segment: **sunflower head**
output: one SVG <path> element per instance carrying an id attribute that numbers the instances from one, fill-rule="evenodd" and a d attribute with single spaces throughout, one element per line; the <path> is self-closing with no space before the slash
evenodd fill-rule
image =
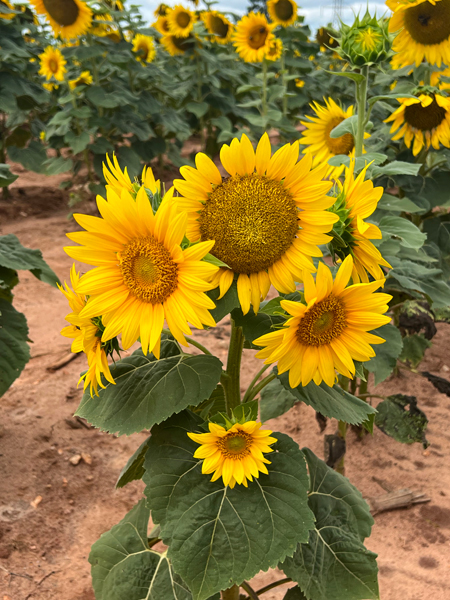
<path id="1" fill-rule="evenodd" d="M 170 30 L 167 16 L 160 15 L 157 19 L 152 25 L 161 35 L 168 35 L 170 34 Z"/>
<path id="2" fill-rule="evenodd" d="M 222 14 L 217 11 L 204 11 L 201 17 L 207 30 L 212 35 L 211 40 L 220 44 L 225 44 L 231 41 L 233 34 L 234 28 L 231 22 Z"/>
<path id="3" fill-rule="evenodd" d="M 266 54 L 270 47 L 273 37 L 272 29 L 275 25 L 269 24 L 265 16 L 261 13 L 256 13 L 252 12 L 243 17 L 237 24 L 234 36 L 234 45 L 241 58 L 246 62 L 262 62 Z"/>
<path id="4" fill-rule="evenodd" d="M 170 33 L 175 36 L 182 38 L 187 38 L 190 34 L 193 28 L 195 21 L 195 15 L 191 10 L 180 5 L 176 5 L 173 9 L 170 9 L 167 13 L 168 22 Z"/>
<path id="5" fill-rule="evenodd" d="M 45 15 L 51 26 L 56 36 L 59 35 L 63 39 L 67 40 L 75 38 L 83 34 L 89 29 L 92 19 L 92 11 L 84 0 L 29 0 L 38 14 Z"/>
<path id="6" fill-rule="evenodd" d="M 248 481 L 253 482 L 253 477 L 258 478 L 260 472 L 268 474 L 266 465 L 271 463 L 264 455 L 273 451 L 270 446 L 278 441 L 271 435 L 272 431 L 260 429 L 262 424 L 255 421 L 248 421 L 241 423 L 236 423 L 227 429 L 215 423 L 209 423 L 209 433 L 198 434 L 188 432 L 188 436 L 201 446 L 194 452 L 194 458 L 202 459 L 202 474 L 213 474 L 211 481 L 215 481 L 221 477 L 225 486 L 232 488 L 237 484 L 241 484 L 248 488 Z"/>
<path id="7" fill-rule="evenodd" d="M 337 48 L 339 45 L 338 39 L 337 41 L 338 34 L 329 28 L 324 27 L 320 27 L 316 34 L 316 41 L 320 46 L 325 48 L 325 50 Z"/>
<path id="8" fill-rule="evenodd" d="M 349 26 L 342 22 L 341 29 L 340 48 L 336 51 L 344 58 L 354 67 L 360 67 L 382 62 L 390 56 L 393 37 L 388 31 L 388 22 L 384 19 L 378 19 L 366 12 L 365 16 L 361 19 L 357 16 L 353 25 Z"/>
<path id="9" fill-rule="evenodd" d="M 0 0 L 0 19 L 9 20 L 13 19 L 16 15 L 14 11 L 15 10 L 8 0 Z"/>
<path id="10" fill-rule="evenodd" d="M 162 3 L 158 5 L 154 12 L 154 16 L 157 18 L 160 16 L 166 16 L 168 11 L 170 8 L 169 6 L 163 3 Z"/>
<path id="11" fill-rule="evenodd" d="M 283 51 L 283 45 L 282 40 L 278 38 L 274 38 L 271 43 L 269 49 L 266 53 L 265 58 L 268 60 L 274 61 L 278 60 L 281 56 Z"/>
<path id="12" fill-rule="evenodd" d="M 154 59 L 156 55 L 156 51 L 153 37 L 141 34 L 137 34 L 133 40 L 133 51 L 137 54 L 137 58 L 142 64 L 151 63 Z"/>
<path id="13" fill-rule="evenodd" d="M 67 72 L 65 66 L 66 62 L 60 50 L 49 45 L 41 55 L 39 55 L 40 61 L 40 67 L 39 74 L 46 77 L 47 81 L 53 77 L 58 81 L 63 81 L 65 73 Z"/>
<path id="14" fill-rule="evenodd" d="M 83 71 L 78 78 L 71 80 L 69 80 L 69 86 L 71 90 L 73 90 L 82 85 L 87 86 L 92 84 L 93 78 L 90 72 L 88 71 Z"/>
<path id="15" fill-rule="evenodd" d="M 163 35 L 160 41 L 166 50 L 171 56 L 182 55 L 186 53 L 195 49 L 196 43 L 196 37 L 190 33 L 187 37 L 182 37 L 175 35 L 169 34 L 167 35 Z"/>
<path id="16" fill-rule="evenodd" d="M 305 81 L 303 79 L 297 78 L 296 77 L 295 82 L 296 87 L 301 88 L 303 88 L 305 84 Z"/>
<path id="17" fill-rule="evenodd" d="M 144 167 L 141 178 L 141 182 L 138 181 L 132 182 L 128 174 L 127 167 L 122 171 L 115 153 L 112 161 L 106 154 L 107 164 L 103 163 L 103 172 L 107 189 L 109 187 L 115 191 L 117 195 L 121 196 L 123 190 L 127 191 L 135 198 L 141 186 L 141 184 L 154 195 L 161 194 L 161 187 L 160 180 L 156 180 L 151 167 Z"/>
<path id="18" fill-rule="evenodd" d="M 296 22 L 298 8 L 295 0 L 269 0 L 267 3 L 267 9 L 271 20 L 274 24 L 286 27 Z"/>

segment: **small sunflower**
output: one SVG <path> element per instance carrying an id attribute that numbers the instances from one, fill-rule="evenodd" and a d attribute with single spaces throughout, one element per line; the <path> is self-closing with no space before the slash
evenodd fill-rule
<path id="1" fill-rule="evenodd" d="M 272 464 L 263 455 L 274 451 L 270 446 L 278 440 L 270 436 L 273 431 L 260 429 L 261 423 L 253 421 L 248 421 L 242 424 L 237 423 L 227 430 L 223 427 L 214 423 L 209 423 L 209 433 L 198 434 L 194 433 L 187 433 L 192 440 L 201 445 L 194 453 L 194 458 L 203 459 L 202 468 L 202 474 L 213 474 L 211 481 L 215 481 L 221 477 L 225 486 L 229 486 L 232 490 L 236 483 L 248 487 L 248 481 L 253 482 L 253 477 L 258 478 L 260 472 L 268 475 L 266 464 Z"/>
<path id="2" fill-rule="evenodd" d="M 353 106 L 349 106 L 345 111 L 331 98 L 325 99 L 325 106 L 315 102 L 310 105 L 317 116 L 313 117 L 307 117 L 308 121 L 300 121 L 306 128 L 298 142 L 306 147 L 301 151 L 305 154 L 312 154 L 313 158 L 313 166 L 321 164 L 327 163 L 330 158 L 336 155 L 346 155 L 352 157 L 354 156 L 355 141 L 353 135 L 349 133 L 337 138 L 331 138 L 330 134 L 333 129 L 347 118 L 353 115 Z M 327 174 L 337 178 L 342 173 L 344 166 L 336 167 L 328 166 Z M 365 133 L 365 138 L 369 137 L 369 134 Z"/>
<path id="3" fill-rule="evenodd" d="M 186 52 L 194 49 L 196 44 L 195 39 L 196 39 L 192 34 L 187 37 L 180 37 L 176 35 L 168 34 L 170 35 L 163 35 L 160 41 L 166 50 L 171 56 L 175 56 L 185 54 Z"/>
<path id="4" fill-rule="evenodd" d="M 91 85 L 93 80 L 93 78 L 90 72 L 88 71 L 83 71 L 78 78 L 71 80 L 69 80 L 69 86 L 71 90 L 73 90 L 78 87 L 82 85 Z"/>
<path id="5" fill-rule="evenodd" d="M 229 266 L 220 269 L 213 281 L 214 287 L 220 286 L 220 298 L 228 291 L 236 274 L 238 295 L 244 315 L 248 312 L 252 303 L 254 311 L 258 312 L 260 300 L 266 297 L 271 284 L 281 293 L 295 292 L 295 281 L 301 281 L 303 269 L 316 271 L 311 258 L 323 255 L 317 246 L 328 243 L 331 239 L 327 234 L 338 219 L 337 215 L 325 210 L 333 204 L 334 199 L 326 195 L 332 184 L 322 180 L 328 166 L 324 165 L 311 171 L 312 157 L 308 155 L 298 162 L 299 148 L 297 143 L 284 145 L 271 158 L 271 146 L 267 132 L 262 137 L 255 152 L 246 134 L 221 148 L 221 163 L 230 176 L 223 179 L 215 163 L 201 152 L 195 158 L 196 169 L 185 165 L 179 170 L 184 179 L 174 179 L 174 186 L 183 197 L 177 198 L 180 208 L 188 213 L 187 237 L 191 242 L 216 240 L 212 254 Z"/>
<path id="6" fill-rule="evenodd" d="M 271 43 L 268 51 L 266 52 L 265 57 L 267 60 L 276 61 L 281 57 L 283 50 L 283 45 L 282 40 L 278 38 L 274 38 Z"/>
<path id="7" fill-rule="evenodd" d="M 388 323 L 391 319 L 383 314 L 388 310 L 388 303 L 393 296 L 382 293 L 373 293 L 384 284 L 384 280 L 347 286 L 353 271 L 353 260 L 350 255 L 343 261 L 333 282 L 330 269 L 320 261 L 316 281 L 308 271 L 304 275 L 304 296 L 306 304 L 283 300 L 280 305 L 291 317 L 286 322 L 283 329 L 267 334 L 253 341 L 253 344 L 265 347 L 255 355 L 270 364 L 278 360 L 278 373 L 289 371 L 289 382 L 292 389 L 301 384 L 305 386 L 313 380 L 318 386 L 323 380 L 330 387 L 334 385 L 336 377 L 335 370 L 347 377 L 353 378 L 355 371 L 354 361 L 366 362 L 376 355 L 370 344 L 383 344 L 385 340 L 368 332 Z"/>
<path id="8" fill-rule="evenodd" d="M 316 34 L 316 41 L 321 47 L 321 51 L 325 51 L 331 49 L 336 48 L 340 45 L 336 38 L 337 34 L 335 33 L 324 27 L 320 27 Z M 335 36 L 333 37 L 333 32 Z M 324 50 L 322 50 L 323 46 Z"/>
<path id="9" fill-rule="evenodd" d="M 38 14 L 45 15 L 51 26 L 54 32 L 55 36 L 60 36 L 64 40 L 75 38 L 83 34 L 89 29 L 92 18 L 92 12 L 88 5 L 82 0 L 29 0 Z"/>
<path id="10" fill-rule="evenodd" d="M 214 41 L 220 44 L 226 44 L 230 42 L 233 35 L 234 29 L 232 24 L 224 15 L 217 11 L 206 11 L 202 13 L 202 19 L 207 30 L 212 35 L 211 41 Z"/>
<path id="11" fill-rule="evenodd" d="M 376 280 L 384 279 L 385 275 L 380 266 L 391 268 L 390 264 L 384 259 L 379 251 L 369 240 L 382 239 L 381 231 L 375 224 L 364 222 L 376 209 L 379 201 L 384 191 L 382 187 L 374 187 L 372 181 L 365 179 L 368 164 L 355 179 L 354 175 L 355 161 L 351 160 L 349 168 L 345 168 L 345 178 L 343 184 L 337 179 L 336 183 L 340 191 L 333 210 L 343 215 L 344 229 L 340 233 L 341 238 L 347 243 L 353 258 L 353 266 L 352 277 L 353 283 L 369 283 L 368 272 Z"/>
<path id="12" fill-rule="evenodd" d="M 80 378 L 80 382 L 84 379 L 84 390 L 90 385 L 90 393 L 98 396 L 98 386 L 105 388 L 102 379 L 102 374 L 110 383 L 116 384 L 111 374 L 107 360 L 107 355 L 112 353 L 114 344 L 110 343 L 105 344 L 101 343 L 101 319 L 93 319 L 80 317 L 80 313 L 86 305 L 86 296 L 78 292 L 80 277 L 73 264 L 70 274 L 72 290 L 65 282 L 65 287 L 58 286 L 69 302 L 72 311 L 65 319 L 71 324 L 60 331 L 63 336 L 73 339 L 71 349 L 73 353 L 85 352 L 88 362 L 88 371 Z"/>
<path id="13" fill-rule="evenodd" d="M 397 53 L 396 61 L 399 68 L 413 63 L 418 67 L 424 60 L 431 64 L 436 64 L 439 68 L 442 63 L 450 66 L 450 0 L 387 0 L 386 4 L 393 12 L 389 25 L 389 32 L 399 32 L 393 43 L 392 49 Z"/>
<path id="14" fill-rule="evenodd" d="M 176 5 L 174 8 L 169 10 L 167 14 L 169 28 L 171 34 L 180 38 L 187 38 L 192 31 L 195 21 L 195 16 L 193 12 L 181 5 Z"/>
<path id="15" fill-rule="evenodd" d="M 58 81 L 64 81 L 64 76 L 67 71 L 65 67 L 67 61 L 64 58 L 60 50 L 51 46 L 48 46 L 43 53 L 39 55 L 40 63 L 40 67 L 39 74 L 46 77 L 47 81 L 53 77 Z"/>
<path id="16" fill-rule="evenodd" d="M 137 60 L 144 64 L 147 63 L 151 63 L 154 59 L 156 55 L 156 51 L 153 37 L 141 34 L 137 34 L 133 40 L 133 50 L 137 55 Z"/>
<path id="17" fill-rule="evenodd" d="M 107 165 L 103 164 L 103 172 L 106 183 L 107 181 L 106 189 L 110 188 L 114 190 L 117 195 L 121 196 L 123 190 L 124 190 L 132 194 L 138 192 L 140 185 L 139 183 L 132 183 L 126 168 L 126 166 L 123 172 L 115 154 L 113 154 L 113 162 L 110 160 L 109 155 L 106 155 Z M 141 178 L 142 185 L 146 188 L 150 190 L 152 194 L 161 193 L 161 187 L 160 180 L 155 180 L 153 172 L 150 167 L 144 167 Z"/>
<path id="18" fill-rule="evenodd" d="M 270 17 L 273 23 L 286 27 L 295 23 L 297 16 L 297 12 L 298 8 L 296 3 L 292 0 L 269 0 L 267 3 L 267 9 Z"/>
<path id="19" fill-rule="evenodd" d="M 444 147 L 450 148 L 450 99 L 438 93 L 432 94 L 420 94 L 416 99 L 410 98 L 397 98 L 400 105 L 385 122 L 393 122 L 390 132 L 398 131 L 391 139 L 396 140 L 403 138 L 408 149 L 412 146 L 413 155 L 417 156 L 424 146 L 428 149 L 430 145 L 438 151 L 441 143 Z"/>
<path id="20" fill-rule="evenodd" d="M 101 37 L 107 37 L 113 41 L 117 43 L 121 40 L 121 36 L 120 31 L 111 15 L 108 13 L 99 13 L 94 15 L 89 32 L 93 35 Z"/>
<path id="21" fill-rule="evenodd" d="M 443 70 L 431 73 L 430 82 L 431 86 L 438 87 L 442 91 L 447 90 L 445 91 L 450 91 L 450 82 L 445 82 L 440 79 L 443 77 L 450 77 L 450 67 L 443 69 Z"/>
<path id="22" fill-rule="evenodd" d="M 157 19 L 152 25 L 157 31 L 163 35 L 167 35 L 170 34 L 170 30 L 167 16 L 160 15 Z"/>
<path id="23" fill-rule="evenodd" d="M 86 231 L 66 234 L 71 240 L 82 245 L 65 247 L 67 254 L 76 260 L 96 266 L 80 279 L 77 292 L 90 297 L 80 314 L 82 318 L 95 318 L 101 315 L 104 329 L 101 339 L 104 343 L 122 333 L 122 346 L 127 350 L 140 337 L 143 353 L 152 352 L 159 358 L 161 335 L 165 319 L 171 332 L 180 344 L 187 345 L 184 334 L 191 334 L 188 321 L 198 329 L 205 325 L 214 326 L 215 322 L 208 311 L 215 306 L 205 293 L 213 287 L 210 282 L 218 268 L 202 260 L 215 244 L 209 241 L 182 250 L 180 245 L 186 233 L 187 215 L 178 211 L 172 198 L 173 187 L 167 192 L 155 214 L 144 186 L 134 195 L 123 189 L 120 195 L 112 188 L 107 188 L 107 200 L 97 196 L 97 206 L 102 218 L 77 214 L 73 217 Z"/>
<path id="24" fill-rule="evenodd" d="M 242 59 L 246 62 L 262 62 L 266 53 L 270 48 L 271 41 L 274 37 L 272 31 L 275 25 L 269 24 L 264 14 L 251 12 L 243 17 L 237 24 L 233 39 L 236 50 Z"/>
<path id="25" fill-rule="evenodd" d="M 17 16 L 13 13 L 8 13 L 0 12 L 0 19 L 10 20 Z M 15 10 L 8 0 L 0 0 L 0 7 L 6 8 L 11 10 Z"/>
<path id="26" fill-rule="evenodd" d="M 158 5 L 154 12 L 154 16 L 157 18 L 160 16 L 166 16 L 168 11 L 170 8 L 169 6 L 163 3 L 162 3 Z"/>
<path id="27" fill-rule="evenodd" d="M 305 81 L 299 78 L 297 78 L 296 77 L 295 82 L 296 87 L 301 88 L 303 88 L 305 84 Z"/>

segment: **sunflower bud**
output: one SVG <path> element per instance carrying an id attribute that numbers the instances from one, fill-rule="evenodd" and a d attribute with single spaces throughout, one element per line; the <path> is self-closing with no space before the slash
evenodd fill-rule
<path id="1" fill-rule="evenodd" d="M 360 67 L 382 62 L 392 55 L 391 48 L 394 36 L 388 32 L 388 20 L 384 19 L 378 19 L 367 12 L 362 19 L 357 16 L 355 21 L 351 27 L 342 23 L 341 28 L 340 49 L 336 50 L 341 56 L 349 61 L 352 66 L 356 67 Z"/>

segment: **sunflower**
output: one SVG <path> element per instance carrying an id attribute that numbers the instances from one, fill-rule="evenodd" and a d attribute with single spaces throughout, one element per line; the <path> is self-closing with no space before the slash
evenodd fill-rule
<path id="1" fill-rule="evenodd" d="M 450 90 L 450 83 L 448 82 L 441 81 L 441 77 L 450 77 L 450 67 L 443 69 L 443 70 L 431 73 L 430 82 L 431 86 L 438 87 L 441 91 L 446 90 Z"/>
<path id="2" fill-rule="evenodd" d="M 137 53 L 137 59 L 143 64 L 147 63 L 151 63 L 154 59 L 156 55 L 156 51 L 153 37 L 141 34 L 137 34 L 133 40 L 133 51 Z"/>
<path id="3" fill-rule="evenodd" d="M 331 98 L 324 98 L 325 106 L 315 102 L 310 105 L 317 116 L 313 117 L 307 117 L 309 121 L 300 121 L 306 128 L 298 142 L 306 147 L 301 151 L 305 154 L 312 154 L 313 158 L 313 166 L 321 164 L 327 163 L 330 158 L 336 155 L 341 155 L 354 156 L 355 141 L 353 135 L 349 133 L 337 138 L 331 138 L 330 134 L 333 129 L 347 118 L 353 115 L 353 106 L 349 106 L 345 111 Z M 339 177 L 345 166 L 333 167 L 328 165 L 327 174 L 333 177 Z M 369 137 L 369 134 L 365 133 L 365 138 Z"/>
<path id="4" fill-rule="evenodd" d="M 65 282 L 65 288 L 58 285 L 59 289 L 66 297 L 73 312 L 65 317 L 70 324 L 61 331 L 62 336 L 73 339 L 71 349 L 73 353 L 85 352 L 88 360 L 88 371 L 80 377 L 80 382 L 84 379 L 84 390 L 90 385 L 90 393 L 98 395 L 98 386 L 105 388 L 102 379 L 102 373 L 109 383 L 115 384 L 108 365 L 107 358 L 108 353 L 112 353 L 113 347 L 119 347 L 112 343 L 102 344 L 101 339 L 101 319 L 93 319 L 80 317 L 80 313 L 86 305 L 86 297 L 78 292 L 80 277 L 73 264 L 70 274 L 72 290 Z"/>
<path id="5" fill-rule="evenodd" d="M 60 50 L 51 46 L 48 46 L 43 53 L 39 55 L 40 63 L 40 67 L 39 74 L 45 76 L 48 82 L 53 77 L 59 81 L 64 81 L 64 76 L 67 71 L 65 67 L 66 62 Z"/>
<path id="6" fill-rule="evenodd" d="M 181 167 L 180 172 L 184 179 L 176 179 L 173 184 L 183 197 L 177 199 L 181 209 L 188 212 L 187 238 L 192 242 L 216 240 L 212 254 L 229 266 L 220 270 L 212 282 L 220 287 L 220 298 L 226 293 L 237 274 L 237 290 L 242 310 L 246 315 L 252 302 L 254 311 L 258 312 L 260 300 L 266 297 L 271 284 L 281 293 L 295 292 L 295 281 L 301 281 L 303 269 L 316 271 L 311 258 L 323 255 L 317 246 L 329 242 L 331 238 L 327 235 L 338 216 L 325 210 L 335 201 L 326 195 L 332 182 L 322 181 L 327 165 L 311 170 L 312 157 L 308 155 L 297 163 L 299 152 L 298 143 L 286 144 L 271 157 L 271 145 L 266 132 L 260 140 L 255 152 L 246 134 L 222 147 L 220 154 L 222 165 L 230 175 L 223 179 L 216 165 L 203 153 L 197 154 L 195 161 L 197 169 L 187 166 Z"/>
<path id="7" fill-rule="evenodd" d="M 91 85 L 93 80 L 93 78 L 90 72 L 88 71 L 83 71 L 78 78 L 71 80 L 69 80 L 69 86 L 71 90 L 73 90 L 78 87 L 82 85 Z"/>
<path id="8" fill-rule="evenodd" d="M 295 23 L 297 16 L 297 12 L 298 8 L 296 3 L 292 0 L 269 0 L 267 3 L 267 9 L 270 17 L 273 23 L 286 27 Z"/>
<path id="9" fill-rule="evenodd" d="M 202 15 L 202 19 L 208 32 L 213 36 L 211 40 L 219 43 L 220 44 L 226 44 L 230 42 L 233 35 L 234 28 L 232 24 L 224 15 L 217 11 L 205 11 Z"/>
<path id="10" fill-rule="evenodd" d="M 353 260 L 353 266 L 352 277 L 353 283 L 369 283 L 368 272 L 376 281 L 386 277 L 380 266 L 391 268 L 390 264 L 384 259 L 379 251 L 369 240 L 374 239 L 382 239 L 382 233 L 376 225 L 363 221 L 376 210 L 378 202 L 384 191 L 382 187 L 374 187 L 372 181 L 365 179 L 368 164 L 355 179 L 354 175 L 355 161 L 351 160 L 349 167 L 345 169 L 345 177 L 343 185 L 338 179 L 336 183 L 340 192 L 333 210 L 343 213 L 344 229 L 340 234 L 344 241 L 348 244 Z"/>
<path id="11" fill-rule="evenodd" d="M 274 37 L 272 31 L 275 25 L 269 24 L 265 16 L 261 13 L 256 13 L 252 12 L 243 17 L 237 24 L 234 36 L 234 45 L 241 58 L 246 62 L 262 62 L 266 53 L 270 48 L 271 41 Z"/>
<path id="12" fill-rule="evenodd" d="M 166 35 L 170 33 L 169 25 L 167 16 L 162 16 L 162 15 L 157 18 L 157 19 L 152 25 L 157 31 L 163 35 Z"/>
<path id="13" fill-rule="evenodd" d="M 209 423 L 209 433 L 198 434 L 194 433 L 187 434 L 192 440 L 201 445 L 194 453 L 194 458 L 203 459 L 202 468 L 202 474 L 213 474 L 211 481 L 215 481 L 221 477 L 225 486 L 229 486 L 232 490 L 236 483 L 248 487 L 248 480 L 252 483 L 253 477 L 258 478 L 260 472 L 268 475 L 266 464 L 272 464 L 264 457 L 264 453 L 269 453 L 274 450 L 269 447 L 278 440 L 270 436 L 273 431 L 260 429 L 261 423 L 253 421 L 248 421 L 242 424 L 237 423 L 227 430 L 223 427 L 214 423 Z"/>
<path id="14" fill-rule="evenodd" d="M 139 183 L 132 184 L 126 166 L 123 172 L 115 154 L 113 154 L 113 163 L 110 159 L 108 154 L 106 155 L 107 165 L 103 164 L 103 172 L 106 183 L 107 181 L 106 189 L 112 188 L 117 195 L 121 196 L 123 189 L 133 195 L 137 192 L 140 186 Z M 144 167 L 141 178 L 142 184 L 144 187 L 150 190 L 152 194 L 161 193 L 161 187 L 160 180 L 155 180 L 153 172 L 151 168 Z"/>
<path id="15" fill-rule="evenodd" d="M 413 142 L 412 152 L 415 157 L 425 145 L 427 149 L 432 145 L 434 149 L 439 150 L 439 143 L 448 148 L 450 147 L 450 98 L 445 97 L 438 93 L 421 94 L 416 98 L 397 98 L 400 105 L 385 122 L 393 121 L 391 128 L 391 133 L 399 130 L 391 139 L 396 140 L 403 138 L 407 147 L 411 148 Z"/>
<path id="16" fill-rule="evenodd" d="M 166 16 L 169 9 L 171 8 L 167 5 L 162 3 L 158 5 L 154 12 L 154 16 L 157 18 L 160 16 Z"/>
<path id="17" fill-rule="evenodd" d="M 337 34 L 324 27 L 320 27 L 316 34 L 316 41 L 321 47 L 321 51 L 325 51 L 331 49 L 336 48 L 340 45 L 336 38 Z M 333 37 L 333 32 L 334 34 L 335 37 Z M 323 46 L 324 50 L 322 50 Z"/>
<path id="18" fill-rule="evenodd" d="M 415 63 L 417 68 L 423 60 L 431 64 L 436 64 L 439 68 L 442 63 L 450 65 L 450 0 L 387 0 L 386 4 L 394 13 L 390 20 L 389 27 L 390 32 L 399 32 L 394 40 L 392 48 L 394 52 L 398 53 L 397 57 L 399 66 L 404 66 Z"/>
<path id="19" fill-rule="evenodd" d="M 276 61 L 281 57 L 283 50 L 283 45 L 282 40 L 278 38 L 274 38 L 271 43 L 268 51 L 266 52 L 265 57 L 267 60 Z"/>
<path id="20" fill-rule="evenodd" d="M 170 331 L 180 344 L 187 345 L 184 334 L 191 334 L 187 321 L 198 328 L 216 325 L 208 310 L 214 308 L 214 304 L 204 292 L 212 288 L 210 282 L 218 268 L 202 260 L 215 244 L 211 240 L 182 250 L 180 245 L 186 233 L 187 215 L 179 212 L 172 198 L 173 188 L 167 191 L 155 215 L 144 185 L 134 197 L 124 188 L 119 196 L 114 188 L 107 188 L 107 201 L 98 195 L 97 206 L 102 218 L 74 214 L 75 219 L 86 231 L 67 234 L 69 239 L 83 245 L 66 247 L 66 251 L 73 259 L 96 266 L 82 277 L 78 285 L 78 292 L 89 296 L 88 303 L 79 316 L 86 318 L 94 318 L 101 315 L 104 328 L 101 340 L 105 342 L 122 333 L 122 346 L 127 349 L 140 337 L 143 353 L 152 352 L 159 358 L 161 333 L 166 319 Z"/>
<path id="21" fill-rule="evenodd" d="M 75 38 L 83 34 L 89 29 L 92 18 L 92 12 L 88 5 L 83 0 L 29 0 L 38 14 L 45 15 L 51 26 L 56 36 L 60 35 L 62 39 L 68 39 Z"/>
<path id="22" fill-rule="evenodd" d="M 111 15 L 108 13 L 99 14 L 94 14 L 91 26 L 88 33 L 101 37 L 107 37 L 113 41 L 117 43 L 121 40 L 121 36 L 120 31 Z"/>
<path id="23" fill-rule="evenodd" d="M 393 296 L 382 293 L 373 293 L 384 284 L 384 280 L 347 286 L 353 271 L 353 259 L 349 255 L 343 262 L 339 269 L 334 282 L 329 268 L 324 263 L 320 262 L 315 283 L 309 271 L 304 273 L 304 296 L 306 304 L 283 300 L 280 305 L 290 316 L 283 329 L 264 335 L 252 342 L 265 348 L 255 355 L 269 364 L 278 361 L 278 370 L 279 374 L 289 371 L 289 382 L 292 389 L 301 384 L 305 387 L 312 379 L 318 385 L 323 381 L 330 387 L 334 385 L 336 377 L 335 370 L 347 377 L 352 378 L 355 373 L 354 360 L 364 362 L 376 355 L 370 344 L 383 344 L 385 340 L 368 332 L 390 322 L 390 317 L 383 315 L 388 309 L 388 303 Z"/>
<path id="24" fill-rule="evenodd" d="M 0 8 L 6 8 L 12 11 L 14 11 L 15 10 L 8 0 L 0 0 Z M 15 13 L 8 13 L 0 12 L 0 19 L 10 20 L 14 18 L 15 17 Z"/>
<path id="25" fill-rule="evenodd" d="M 175 7 L 167 12 L 168 23 L 171 34 L 180 38 L 187 38 L 192 30 L 195 22 L 195 16 L 193 12 L 181 5 L 176 5 Z"/>
<path id="26" fill-rule="evenodd" d="M 301 88 L 303 88 L 305 84 L 305 81 L 299 78 L 297 78 L 296 77 L 295 82 L 296 87 Z"/>
<path id="27" fill-rule="evenodd" d="M 190 50 L 193 50 L 195 46 L 195 37 L 192 35 L 190 35 L 186 38 L 170 34 L 171 35 L 163 35 L 160 41 L 168 53 L 172 56 L 181 55 L 185 53 Z"/>

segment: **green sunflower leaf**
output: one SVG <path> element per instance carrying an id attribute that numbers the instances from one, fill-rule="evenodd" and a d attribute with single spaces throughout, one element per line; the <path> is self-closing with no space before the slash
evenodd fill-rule
<path id="1" fill-rule="evenodd" d="M 386 343 L 375 346 L 376 356 L 372 358 L 367 362 L 363 364 L 369 372 L 374 373 L 375 385 L 377 385 L 386 379 L 392 372 L 396 366 L 398 358 L 402 352 L 403 344 L 402 338 L 398 329 L 389 323 L 371 332 L 371 333 L 385 339 Z"/>
<path id="2" fill-rule="evenodd" d="M 298 586 L 289 589 L 283 599 L 284 600 L 307 600 L 306 597 Z"/>
<path id="3" fill-rule="evenodd" d="M 6 392 L 13 382 L 17 379 L 29 360 L 30 356 L 29 347 L 27 343 L 28 339 L 28 328 L 26 319 L 24 315 L 16 310 L 8 300 L 0 298 L 0 397 Z"/>
<path id="4" fill-rule="evenodd" d="M 369 535 L 374 522 L 367 504 L 357 489 L 343 476 L 330 468 L 307 448 L 302 450 L 307 460 L 310 479 L 309 505 L 316 518 L 315 530 L 311 531 L 308 543 L 300 543 L 292 558 L 287 558 L 279 567 L 288 576 L 298 583 L 307 600 L 378 600 L 379 596 L 377 577 L 376 555 L 365 548 L 363 544 L 364 539 Z"/>
<path id="5" fill-rule="evenodd" d="M 261 349 L 261 347 L 253 345 L 253 341 L 259 337 L 268 333 L 275 331 L 274 327 L 279 326 L 285 322 L 286 318 L 282 316 L 272 314 L 268 314 L 264 312 L 259 312 L 255 314 L 252 308 L 250 310 L 245 316 L 240 308 L 237 308 L 232 311 L 232 317 L 237 327 L 242 327 L 244 336 L 246 340 L 250 344 L 253 349 Z M 282 312 L 281 306 L 279 311 Z"/>
<path id="6" fill-rule="evenodd" d="M 375 419 L 375 425 L 387 435 L 399 442 L 407 444 L 411 444 L 417 442 L 421 443 L 425 449 L 429 446 L 425 433 L 428 423 L 427 416 L 417 407 L 417 398 L 414 396 L 408 396 L 401 394 L 395 394 L 380 402 L 377 407 L 378 412 Z"/>
<path id="7" fill-rule="evenodd" d="M 216 308 L 209 311 L 216 322 L 218 322 L 236 308 L 240 305 L 237 290 L 237 286 L 234 280 L 226 294 L 221 299 L 217 299 L 221 291 L 217 288 L 207 293 L 207 295 L 216 303 Z"/>
<path id="8" fill-rule="evenodd" d="M 43 259 L 42 254 L 40 250 L 27 248 L 22 245 L 17 237 L 13 234 L 0 236 L 0 265 L 7 268 L 17 270 L 28 270 L 37 278 L 56 287 L 59 280 L 56 275 Z"/>
<path id="9" fill-rule="evenodd" d="M 145 472 L 144 466 L 144 460 L 150 438 L 147 438 L 139 447 L 127 462 L 126 466 L 122 469 L 116 484 L 115 488 L 122 488 L 127 484 L 134 480 L 140 480 Z"/>
<path id="10" fill-rule="evenodd" d="M 120 435 L 133 433 L 148 429 L 191 405 L 196 406 L 211 395 L 219 381 L 222 373 L 222 363 L 217 357 L 204 355 L 181 355 L 178 345 L 172 340 L 163 340 L 161 347 L 161 356 L 158 361 L 153 354 L 144 356 L 140 349 L 128 357 L 117 361 L 111 369 L 111 373 L 115 381 L 114 385 L 105 381 L 106 389 L 99 389 L 99 396 L 91 397 L 88 389 L 84 394 L 76 414 L 99 429 Z"/>
<path id="11" fill-rule="evenodd" d="M 211 482 L 211 476 L 201 473 L 202 462 L 192 457 L 198 445 L 187 436 L 188 431 L 198 431 L 202 422 L 194 413 L 184 412 L 153 428 L 145 463 L 144 481 L 147 485 L 146 493 L 154 522 L 161 525 L 161 538 L 169 547 L 167 554 L 175 570 L 185 580 L 192 592 L 194 600 L 203 600 L 215 593 L 252 577 L 261 570 L 266 570 L 293 553 L 299 542 L 306 542 L 314 525 L 312 512 L 307 508 L 307 493 L 308 481 L 304 458 L 296 443 L 284 434 L 274 434 L 278 441 L 273 447 L 274 451 L 269 456 L 268 475 L 262 474 L 246 487 L 237 484 L 233 489 L 224 486 L 222 480 Z"/>

